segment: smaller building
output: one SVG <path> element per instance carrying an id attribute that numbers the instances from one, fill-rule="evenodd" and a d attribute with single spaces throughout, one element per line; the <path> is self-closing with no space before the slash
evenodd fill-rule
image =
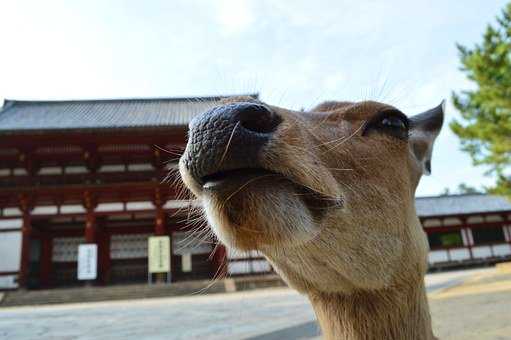
<path id="1" fill-rule="evenodd" d="M 493 263 L 511 259 L 511 201 L 503 197 L 491 195 L 477 194 L 467 194 L 465 195 L 455 195 L 431 197 L 421 197 L 416 199 L 416 208 L 424 229 L 427 234 L 430 247 L 429 263 L 432 268 L 437 268 L 468 264 Z"/>

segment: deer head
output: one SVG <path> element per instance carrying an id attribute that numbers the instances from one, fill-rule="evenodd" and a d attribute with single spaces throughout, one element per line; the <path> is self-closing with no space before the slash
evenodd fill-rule
<path id="1" fill-rule="evenodd" d="M 419 285 L 426 271 L 428 243 L 415 212 L 414 195 L 421 175 L 430 173 L 432 145 L 443 123 L 443 105 L 410 118 L 394 107 L 376 102 L 326 102 L 307 112 L 299 112 L 273 106 L 248 98 L 234 98 L 197 117 L 191 122 L 188 145 L 180 161 L 180 171 L 183 181 L 202 202 L 207 219 L 216 236 L 227 246 L 242 250 L 260 250 L 289 285 L 306 294 L 352 294 L 362 291 L 376 291 L 393 287 Z"/>
<path id="2" fill-rule="evenodd" d="M 327 338 L 373 339 L 433 339 L 423 280 L 427 267 L 428 242 L 415 212 L 414 195 L 422 174 L 430 174 L 432 145 L 443 123 L 443 104 L 410 118 L 392 106 L 376 102 L 326 102 L 307 112 L 297 112 L 269 105 L 250 98 L 241 97 L 228 100 L 190 121 L 189 142 L 178 166 L 184 183 L 202 202 L 205 215 L 217 238 L 231 248 L 261 251 L 289 285 L 309 296 Z"/>

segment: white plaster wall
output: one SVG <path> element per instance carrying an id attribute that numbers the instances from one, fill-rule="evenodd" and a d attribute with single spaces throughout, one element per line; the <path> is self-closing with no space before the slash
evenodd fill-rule
<path id="1" fill-rule="evenodd" d="M 19 271 L 21 251 L 21 240 L 22 238 L 21 231 L 15 231 L 13 232 L 4 232 L 0 233 L 0 272 Z"/>
<path id="2" fill-rule="evenodd" d="M 63 205 L 59 208 L 61 209 L 61 213 L 65 214 L 68 213 L 84 213 L 86 212 L 85 208 L 81 205 Z"/>
<path id="3" fill-rule="evenodd" d="M 21 168 L 14 168 L 12 173 L 14 174 L 12 175 L 19 176 L 24 176 L 28 174 L 26 170 L 27 169 Z"/>
<path id="4" fill-rule="evenodd" d="M 17 275 L 7 275 L 5 276 L 0 276 L 0 289 L 14 289 L 18 287 L 17 280 Z"/>
<path id="5" fill-rule="evenodd" d="M 467 221 L 468 224 L 475 224 L 484 222 L 484 217 L 482 216 L 472 216 L 468 218 Z"/>
<path id="6" fill-rule="evenodd" d="M 444 225 L 446 226 L 461 225 L 462 223 L 461 219 L 457 218 L 445 218 L 443 222 Z"/>
<path id="7" fill-rule="evenodd" d="M 428 255 L 428 262 L 431 263 L 445 262 L 448 261 L 448 257 L 447 252 L 446 250 L 437 250 L 433 251 L 430 251 Z"/>
<path id="8" fill-rule="evenodd" d="M 501 216 L 497 215 L 489 215 L 485 217 L 486 222 L 498 222 L 503 221 L 503 218 Z"/>
<path id="9" fill-rule="evenodd" d="M 458 249 L 453 249 L 449 250 L 451 258 L 451 260 L 456 261 L 460 261 L 470 259 L 470 253 L 468 249 L 464 248 L 460 248 Z"/>
<path id="10" fill-rule="evenodd" d="M 4 208 L 3 211 L 4 216 L 21 216 L 22 214 L 21 210 L 18 208 Z"/>
<path id="11" fill-rule="evenodd" d="M 41 175 L 53 175 L 62 174 L 63 172 L 63 168 L 61 167 L 42 167 L 41 169 L 40 167 L 38 174 Z"/>
<path id="12" fill-rule="evenodd" d="M 238 261 L 234 262 L 229 262 L 228 267 L 228 272 L 231 274 L 242 274 L 251 273 L 252 271 L 252 267 L 250 261 Z"/>
<path id="13" fill-rule="evenodd" d="M 31 213 L 33 215 L 48 215 L 57 214 L 58 210 L 58 207 L 56 206 L 38 206 L 34 208 Z"/>
<path id="14" fill-rule="evenodd" d="M 87 173 L 88 171 L 88 169 L 84 166 L 66 166 L 64 170 L 66 174 L 76 174 Z"/>
<path id="15" fill-rule="evenodd" d="M 271 267 L 268 261 L 264 260 L 255 260 L 253 261 L 241 261 L 229 262 L 228 267 L 228 272 L 231 274 L 244 274 L 251 273 L 266 272 L 271 270 Z"/>
<path id="16" fill-rule="evenodd" d="M 440 219 L 425 219 L 423 225 L 426 229 L 426 227 L 437 227 L 442 225 L 442 223 Z"/>
<path id="17" fill-rule="evenodd" d="M 128 202 L 126 205 L 126 210 L 150 210 L 154 209 L 154 204 L 153 206 L 152 202 L 146 202 L 143 201 L 139 202 Z"/>
<path id="18" fill-rule="evenodd" d="M 3 229 L 8 229 L 21 228 L 23 223 L 22 224 L 22 219 L 16 218 L 18 219 L 1 219 L 0 222 L 0 230 Z"/>
<path id="19" fill-rule="evenodd" d="M 227 255 L 228 259 L 237 259 L 254 258 L 263 257 L 263 254 L 259 252 L 254 250 L 250 251 L 246 251 L 244 252 L 232 249 L 229 249 Z"/>
<path id="20" fill-rule="evenodd" d="M 149 171 L 154 170 L 154 168 L 152 164 L 148 163 L 137 163 L 133 164 L 128 164 L 128 171 Z"/>
<path id="21" fill-rule="evenodd" d="M 271 267 L 268 261 L 264 260 L 256 260 L 252 262 L 253 270 L 255 272 L 267 272 L 271 270 Z"/>
<path id="22" fill-rule="evenodd" d="M 98 170 L 98 172 L 124 172 L 126 169 L 125 165 L 121 164 L 117 165 L 105 165 L 101 166 Z"/>
<path id="23" fill-rule="evenodd" d="M 494 255 L 497 256 L 502 256 L 511 255 L 511 245 L 507 244 L 500 244 L 502 245 L 497 245 L 493 246 Z"/>
<path id="24" fill-rule="evenodd" d="M 192 201 L 188 200 L 169 200 L 171 201 L 167 201 L 163 207 L 165 209 L 170 209 L 187 208 L 190 206 Z"/>
<path id="25" fill-rule="evenodd" d="M 491 257 L 491 250 L 490 246 L 478 246 L 472 248 L 473 257 L 476 258 L 482 258 Z"/>
<path id="26" fill-rule="evenodd" d="M 122 203 L 99 203 L 95 210 L 97 212 L 119 211 L 123 211 L 124 209 L 124 204 Z"/>

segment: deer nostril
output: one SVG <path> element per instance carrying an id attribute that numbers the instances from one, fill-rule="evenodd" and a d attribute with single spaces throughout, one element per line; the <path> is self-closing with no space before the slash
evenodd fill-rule
<path id="1" fill-rule="evenodd" d="M 281 118 L 277 115 L 262 105 L 253 104 L 245 106 L 237 112 L 240 125 L 244 128 L 253 132 L 262 133 L 270 133 L 274 131 L 281 122 Z"/>

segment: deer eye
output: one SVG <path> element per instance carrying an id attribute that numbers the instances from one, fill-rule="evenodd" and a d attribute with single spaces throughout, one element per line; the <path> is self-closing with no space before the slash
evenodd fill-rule
<path id="1" fill-rule="evenodd" d="M 383 127 L 395 129 L 406 129 L 406 124 L 402 118 L 394 116 L 395 117 L 386 117 L 382 119 L 380 123 Z"/>
<path id="2" fill-rule="evenodd" d="M 388 134 L 396 138 L 403 139 L 407 139 L 408 136 L 409 124 L 408 118 L 404 114 L 397 110 L 388 110 L 377 113 L 371 120 L 367 122 L 364 130 L 363 135 L 366 135 L 371 132 L 375 131 L 383 133 Z"/>

